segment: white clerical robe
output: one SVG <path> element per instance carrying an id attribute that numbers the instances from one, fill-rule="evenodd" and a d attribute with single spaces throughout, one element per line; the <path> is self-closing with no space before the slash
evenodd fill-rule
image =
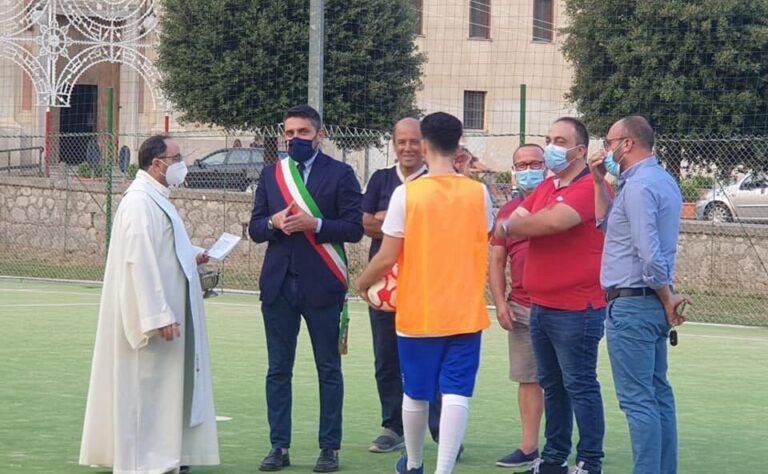
<path id="1" fill-rule="evenodd" d="M 217 433 L 202 295 L 195 259 L 200 250 L 192 246 L 180 218 L 168 198 L 168 189 L 140 170 L 135 180 L 125 193 L 116 213 L 104 278 L 80 458 L 80 464 L 113 467 L 113 474 L 162 474 L 184 465 L 204 465 L 219 464 Z M 169 342 L 160 337 L 158 329 L 173 323 L 180 323 L 181 337 Z"/>

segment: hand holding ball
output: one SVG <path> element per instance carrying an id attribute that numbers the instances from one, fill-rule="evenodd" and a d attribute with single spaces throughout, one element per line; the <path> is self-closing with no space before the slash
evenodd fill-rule
<path id="1" fill-rule="evenodd" d="M 367 296 L 370 306 L 377 310 L 394 312 L 396 308 L 397 271 L 397 265 L 395 264 L 391 271 L 387 272 L 382 279 L 370 287 L 367 291 Z"/>

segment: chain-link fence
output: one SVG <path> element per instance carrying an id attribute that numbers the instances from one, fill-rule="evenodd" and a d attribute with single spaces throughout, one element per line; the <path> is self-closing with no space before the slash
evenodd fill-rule
<path id="1" fill-rule="evenodd" d="M 768 137 L 690 137 L 670 136 L 657 139 L 657 152 L 667 168 L 679 181 L 684 203 L 680 241 L 678 249 L 677 278 L 678 288 L 691 294 L 696 302 L 696 319 L 715 322 L 727 321 L 745 324 L 768 325 L 768 178 Z"/>
<path id="2" fill-rule="evenodd" d="M 96 281 L 102 279 L 108 234 L 108 215 L 114 215 L 122 193 L 137 171 L 136 150 L 146 136 L 115 136 L 94 134 L 39 137 L 0 137 L 0 257 L 0 275 Z M 685 204 L 679 247 L 676 285 L 693 296 L 695 305 L 691 315 L 694 320 L 768 326 L 768 184 L 765 155 L 766 139 L 757 136 L 727 139 L 689 139 L 663 136 L 656 145 L 660 157 L 680 181 Z M 262 167 L 286 154 L 280 128 L 268 128 L 252 134 L 230 134 L 214 131 L 174 134 L 190 169 L 184 186 L 172 190 L 171 197 L 185 221 L 194 244 L 209 247 L 223 231 L 243 237 L 241 243 L 223 263 L 211 264 L 221 269 L 221 285 L 228 289 L 257 290 L 265 246 L 250 242 L 247 229 L 251 213 L 254 187 Z M 395 164 L 388 133 L 365 130 L 336 129 L 329 126 L 324 152 L 351 165 L 363 187 L 374 170 Z M 475 177 L 487 184 L 498 207 L 508 200 L 514 191 L 514 178 L 507 170 L 478 172 Z M 495 150 L 512 150 L 520 140 L 517 135 L 484 139 L 473 136 L 467 145 L 482 159 Z M 368 237 L 361 242 L 346 246 L 352 278 L 367 264 Z"/>

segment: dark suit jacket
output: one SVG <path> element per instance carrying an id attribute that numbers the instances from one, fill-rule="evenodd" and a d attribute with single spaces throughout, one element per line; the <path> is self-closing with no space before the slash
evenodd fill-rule
<path id="1" fill-rule="evenodd" d="M 347 289 L 331 272 L 303 233 L 287 235 L 278 229 L 268 230 L 267 223 L 270 217 L 288 206 L 278 188 L 275 176 L 275 164 L 271 164 L 262 171 L 255 194 L 254 203 L 249 229 L 250 236 L 257 243 L 268 242 L 260 279 L 261 300 L 269 305 L 276 299 L 293 258 L 293 267 L 297 272 L 300 285 L 309 306 L 323 306 L 342 302 Z M 358 242 L 363 235 L 361 202 L 362 198 L 360 186 L 351 167 L 320 152 L 312 163 L 306 187 L 323 214 L 321 232 L 314 234 L 317 243 L 331 243 Z"/>

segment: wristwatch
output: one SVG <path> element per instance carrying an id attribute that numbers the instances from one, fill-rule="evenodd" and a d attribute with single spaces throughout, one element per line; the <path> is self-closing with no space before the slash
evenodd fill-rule
<path id="1" fill-rule="evenodd" d="M 272 220 L 272 218 L 270 217 L 267 222 L 267 226 L 268 230 L 274 230 L 274 226 Z"/>

